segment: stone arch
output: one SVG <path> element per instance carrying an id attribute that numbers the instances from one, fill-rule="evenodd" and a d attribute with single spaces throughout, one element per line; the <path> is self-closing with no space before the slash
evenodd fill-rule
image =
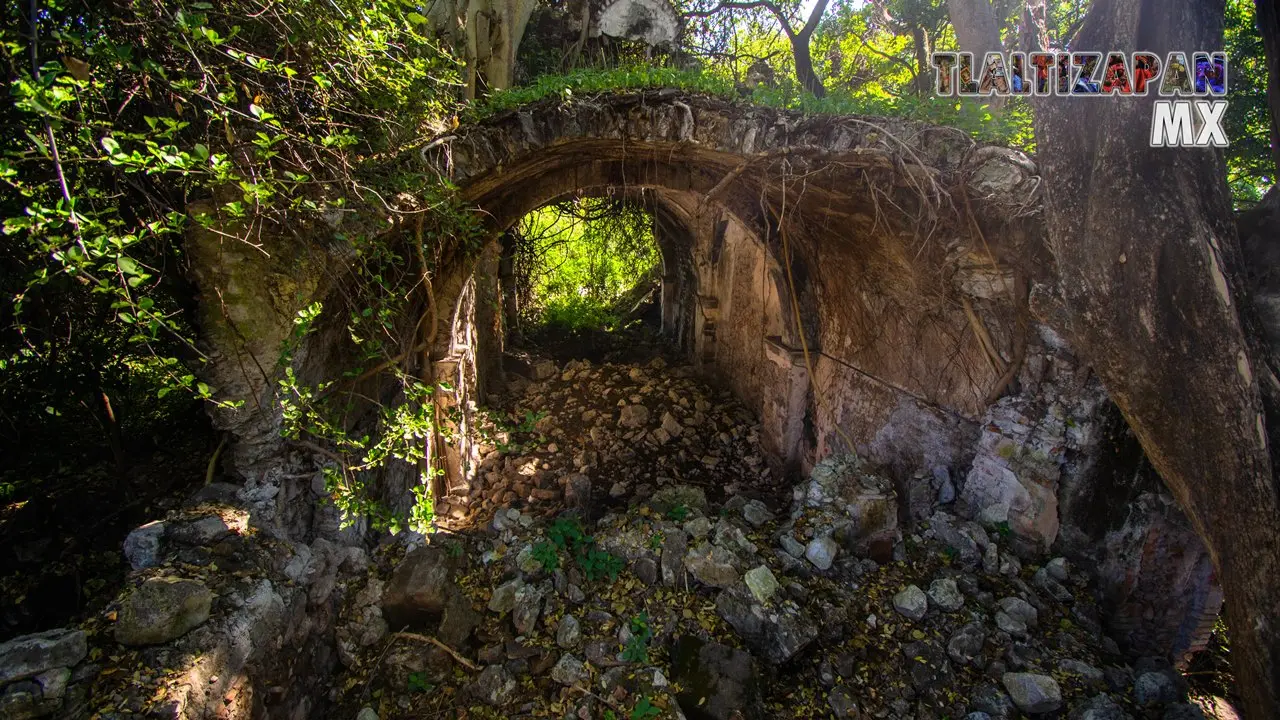
<path id="1" fill-rule="evenodd" d="M 555 198 L 609 188 L 650 189 L 661 201 L 663 221 L 689 250 L 696 299 L 689 323 L 694 355 L 760 412 L 762 441 L 782 471 L 802 471 L 822 456 L 851 449 L 890 470 L 906 516 L 915 517 L 938 493 L 950 487 L 956 514 L 970 517 L 1003 505 L 1017 547 L 1070 554 L 1113 578 L 1110 611 L 1127 635 L 1172 639 L 1170 655 L 1196 647 L 1222 599 L 1211 578 L 1154 573 L 1149 558 L 1177 556 L 1176 567 L 1206 568 L 1204 547 L 1179 513 L 1160 511 L 1164 490 L 1122 462 L 1104 468 L 1106 394 L 1051 328 L 1058 324 L 1054 265 L 1046 247 L 1036 165 L 1019 152 L 977 145 L 960 131 L 883 118 L 807 116 L 664 90 L 537 102 L 469 125 L 428 143 L 418 159 L 422 173 L 443 175 L 482 213 L 494 237 L 519 216 Z M 278 461 L 278 427 L 265 378 L 247 381 L 243 367 L 270 367 L 294 316 L 295 288 L 314 288 L 289 275 L 318 261 L 288 265 L 222 246 L 216 233 L 192 230 L 192 258 L 201 288 L 212 383 L 254 401 L 216 421 L 241 439 L 231 453 L 261 488 L 286 487 L 296 472 Z M 464 385 L 485 375 L 485 317 L 500 256 L 493 243 L 479 257 L 439 277 L 439 306 L 457 309 L 437 355 L 437 377 L 465 389 L 459 408 L 484 394 Z M 441 498 L 441 511 L 466 501 L 470 449 L 459 446 L 451 466 L 460 495 Z M 224 316 L 260 321 L 265 330 L 246 343 L 218 329 Z M 333 358 L 318 339 L 304 359 L 316 366 Z M 1099 505 L 1132 508 L 1124 518 L 1101 517 Z M 273 307 L 279 317 L 259 318 L 261 307 Z M 1141 611 L 1154 605 L 1164 611 L 1151 618 Z"/>

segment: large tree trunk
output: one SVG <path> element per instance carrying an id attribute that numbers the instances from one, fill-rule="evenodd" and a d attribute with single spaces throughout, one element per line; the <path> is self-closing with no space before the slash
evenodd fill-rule
<path id="1" fill-rule="evenodd" d="M 948 13 L 955 31 L 958 45 L 961 50 L 974 53 L 976 67 L 980 67 L 986 52 L 1001 52 L 1003 48 L 1000 36 L 1000 25 L 990 0 L 947 0 Z"/>
<path id="2" fill-rule="evenodd" d="M 1256 19 L 1263 41 L 1266 58 L 1266 65 L 1268 80 L 1267 90 L 1271 120 L 1271 149 L 1273 159 L 1280 168 L 1280 9 L 1277 8 L 1275 0 L 1255 0 Z"/>
<path id="3" fill-rule="evenodd" d="M 991 0 L 947 0 L 948 11 L 960 50 L 974 54 L 973 80 L 979 81 L 985 64 L 984 60 L 987 53 L 1003 51 L 1000 34 L 1000 21 L 996 16 Z M 993 95 L 982 100 L 992 109 L 1002 108 L 1006 102 L 1006 97 L 999 95 Z"/>
<path id="4" fill-rule="evenodd" d="M 482 96 L 489 91 L 511 88 L 514 82 L 515 63 L 518 50 L 532 12 L 536 6 L 536 0 L 445 0 L 430 4 L 428 15 L 436 28 L 447 33 L 453 46 L 463 54 L 466 60 L 464 75 L 467 98 L 472 99 Z"/>
<path id="5" fill-rule="evenodd" d="M 1226 594 L 1232 636 L 1232 662 L 1250 718 L 1275 718 L 1280 709 L 1280 500 L 1273 474 L 1258 380 L 1275 382 L 1268 368 L 1248 346 L 1238 312 L 1244 293 L 1228 279 L 1240 256 L 1221 154 L 1209 150 L 1148 148 L 1153 96 L 1143 98 L 1074 99 L 1046 97 L 1036 109 L 1036 131 L 1045 181 L 1050 244 L 1058 266 L 1063 307 L 1057 327 L 1094 368 L 1140 440 L 1149 458 L 1208 544 Z M 1073 50 L 1148 50 L 1160 53 L 1218 47 L 1222 44 L 1224 0 L 1096 0 Z"/>
<path id="6" fill-rule="evenodd" d="M 815 71 L 813 65 L 810 46 L 810 39 L 808 35 L 798 35 L 791 38 L 797 79 L 804 89 L 811 93 L 816 97 L 825 97 L 825 88 Z"/>

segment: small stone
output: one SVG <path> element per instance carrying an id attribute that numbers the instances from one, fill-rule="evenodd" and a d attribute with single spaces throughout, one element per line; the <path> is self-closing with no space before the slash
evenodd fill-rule
<path id="1" fill-rule="evenodd" d="M 532 545 L 527 544 L 522 547 L 517 555 L 516 561 L 517 567 L 521 573 L 528 575 L 536 574 L 544 569 L 542 563 L 534 555 Z"/>
<path id="2" fill-rule="evenodd" d="M 805 557 L 817 568 L 824 571 L 830 569 L 834 562 L 835 557 L 839 549 L 837 543 L 829 536 L 824 535 L 813 539 L 806 548 Z"/>
<path id="3" fill-rule="evenodd" d="M 644 557 L 634 561 L 631 572 L 647 586 L 652 586 L 658 583 L 659 577 L 659 570 L 657 562 L 652 558 L 648 557 Z"/>
<path id="4" fill-rule="evenodd" d="M 1180 694 L 1176 685 L 1168 672 L 1152 671 L 1143 673 L 1137 676 L 1134 682 L 1133 690 L 1136 703 L 1142 708 L 1169 704 L 1180 700 Z"/>
<path id="5" fill-rule="evenodd" d="M 579 621 L 572 615 L 565 615 L 561 620 L 557 628 L 556 637 L 557 645 L 566 650 L 574 650 L 581 643 L 582 637 L 581 627 Z"/>
<path id="6" fill-rule="evenodd" d="M 168 577 L 157 577 L 146 581 L 124 599 L 114 631 L 115 640 L 123 645 L 136 646 L 162 644 L 180 637 L 206 621 L 210 615 L 213 593 L 200 581 Z"/>
<path id="7" fill-rule="evenodd" d="M 356 716 L 356 720 L 379 720 L 378 714 L 371 707 L 365 707 L 360 710 Z"/>
<path id="8" fill-rule="evenodd" d="M 954 580 L 947 578 L 942 578 L 931 583 L 928 593 L 930 602 L 947 612 L 953 612 L 958 610 L 964 605 L 964 597 L 957 586 Z"/>
<path id="9" fill-rule="evenodd" d="M 893 603 L 895 610 L 908 619 L 918 621 L 924 617 L 928 608 L 928 600 L 924 592 L 917 585 L 909 585 L 893 597 Z"/>
<path id="10" fill-rule="evenodd" d="M 1035 607 L 1018 597 L 1007 597 L 999 600 L 998 605 L 1000 609 L 1011 617 L 1023 623 L 1028 627 L 1035 627 L 1038 623 L 1038 612 Z"/>
<path id="11" fill-rule="evenodd" d="M 1175 703 L 1167 707 L 1162 717 L 1162 720 L 1208 720 L 1207 716 L 1204 711 L 1199 706 L 1188 703 Z"/>
<path id="12" fill-rule="evenodd" d="M 774 514 L 759 500 L 752 499 L 745 504 L 742 509 L 742 516 L 752 527 L 759 528 L 771 521 L 775 518 Z"/>
<path id="13" fill-rule="evenodd" d="M 1069 567 L 1068 562 L 1065 558 L 1059 557 L 1051 560 L 1046 564 L 1045 568 L 1052 577 L 1059 582 L 1066 582 L 1069 577 Z"/>
<path id="14" fill-rule="evenodd" d="M 860 714 L 854 695 L 846 686 L 841 685 L 832 689 L 828 697 L 828 704 L 833 714 L 838 718 L 859 718 Z"/>
<path id="15" fill-rule="evenodd" d="M 542 611 L 544 596 L 542 589 L 532 585 L 524 585 L 516 591 L 515 602 L 512 612 L 512 622 L 517 632 L 522 635 L 529 633 L 535 628 Z"/>
<path id="16" fill-rule="evenodd" d="M 947 647 L 947 652 L 950 658 L 958 664 L 964 665 L 972 664 L 981 653 L 986 639 L 986 631 L 980 623 L 974 622 L 964 626 L 954 633 L 949 640 Z"/>
<path id="17" fill-rule="evenodd" d="M 780 586 L 775 577 L 767 566 L 762 565 L 745 572 L 744 581 L 756 599 L 763 604 L 767 604 L 771 597 L 779 590 Z"/>
<path id="18" fill-rule="evenodd" d="M 1130 716 L 1106 693 L 1101 693 L 1074 708 L 1069 716 L 1069 720 L 1131 720 Z"/>
<path id="19" fill-rule="evenodd" d="M 1082 678 L 1090 684 L 1099 687 L 1105 687 L 1106 683 L 1105 673 L 1101 669 L 1080 661 L 1073 659 L 1064 659 L 1058 662 L 1058 667 L 1060 671 L 1076 675 Z"/>
<path id="20" fill-rule="evenodd" d="M 798 558 L 804 557 L 806 549 L 805 545 L 797 541 L 789 534 L 784 534 L 779 537 L 779 544 L 783 550 L 793 557 Z"/>
<path id="21" fill-rule="evenodd" d="M 135 570 L 153 567 L 159 564 L 159 554 L 161 542 L 165 532 L 165 524 L 161 521 L 153 521 L 137 528 L 130 532 L 124 542 L 123 551 L 131 566 Z"/>
<path id="22" fill-rule="evenodd" d="M 985 713 L 995 720 L 1009 720 L 1013 715 L 1015 711 L 1013 704 L 1008 695 L 994 684 L 985 684 L 973 691 L 970 700 L 970 710 Z"/>
<path id="23" fill-rule="evenodd" d="M 619 426 L 626 428 L 638 428 L 648 424 L 650 413 L 646 406 L 638 404 L 623 406 L 619 416 Z"/>
<path id="24" fill-rule="evenodd" d="M 566 687 L 573 686 L 587 687 L 590 676 L 583 662 L 570 654 L 565 654 L 552 669 L 550 674 L 552 679 Z"/>
<path id="25" fill-rule="evenodd" d="M 684 523 L 683 528 L 690 536 L 696 539 L 700 539 L 704 538 L 711 532 L 712 524 L 710 520 L 704 516 L 700 516 Z"/>
<path id="26" fill-rule="evenodd" d="M 1062 701 L 1061 691 L 1057 683 L 1052 677 L 1031 673 L 1005 673 L 1002 677 L 1002 683 L 1016 706 L 1021 710 L 1029 714 L 1040 714 L 1056 711 L 1061 707 Z"/>
<path id="27" fill-rule="evenodd" d="M 503 614 L 510 612 L 514 609 L 518 591 L 524 587 L 524 582 L 520 578 L 516 578 L 495 588 L 488 604 L 488 609 L 492 612 Z"/>
<path id="28" fill-rule="evenodd" d="M 1026 624 L 1002 611 L 996 613 L 995 621 L 998 629 L 1011 635 L 1017 637 L 1025 636 L 1028 628 Z"/>
<path id="29" fill-rule="evenodd" d="M 736 567 L 737 557 L 730 551 L 704 541 L 688 551 L 684 559 L 684 565 L 695 578 L 707 585 L 720 588 L 728 587 L 737 582 L 740 576 Z"/>
<path id="30" fill-rule="evenodd" d="M 485 668 L 477 679 L 470 687 L 471 694 L 482 702 L 492 707 L 499 707 L 506 703 L 516 688 L 516 681 L 508 671 L 501 665 L 492 665 Z"/>

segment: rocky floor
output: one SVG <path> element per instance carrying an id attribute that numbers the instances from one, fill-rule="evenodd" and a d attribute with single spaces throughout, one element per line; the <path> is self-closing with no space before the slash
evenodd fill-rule
<path id="1" fill-rule="evenodd" d="M 752 415 L 693 378 L 693 371 L 658 360 L 642 364 L 530 363 L 530 381 L 517 383 L 489 427 L 494 449 L 483 458 L 479 485 L 439 506 L 445 529 L 408 554 L 386 551 L 338 620 L 339 654 L 346 669 L 332 691 L 347 717 L 380 718 L 804 718 L 956 718 L 1063 717 L 1078 720 L 1206 717 L 1200 707 L 1186 702 L 1183 678 L 1160 660 L 1127 661 L 1101 630 L 1087 572 L 1059 558 L 1018 557 L 1005 549 L 1007 525 L 986 527 L 953 516 L 942 502 L 926 523 L 900 528 L 891 482 L 852 457 L 829 458 L 793 487 L 772 476 L 758 447 Z"/>

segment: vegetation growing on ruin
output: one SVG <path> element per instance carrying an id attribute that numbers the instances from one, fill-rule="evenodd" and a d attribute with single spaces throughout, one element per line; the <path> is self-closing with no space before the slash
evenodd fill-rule
<path id="1" fill-rule="evenodd" d="M 512 232 L 512 242 L 516 244 L 517 270 L 526 322 L 532 326 L 564 331 L 615 328 L 629 309 L 618 306 L 636 286 L 653 287 L 661 265 L 653 229 L 654 217 L 642 207 L 621 198 L 584 198 L 550 205 L 526 215 Z"/>

